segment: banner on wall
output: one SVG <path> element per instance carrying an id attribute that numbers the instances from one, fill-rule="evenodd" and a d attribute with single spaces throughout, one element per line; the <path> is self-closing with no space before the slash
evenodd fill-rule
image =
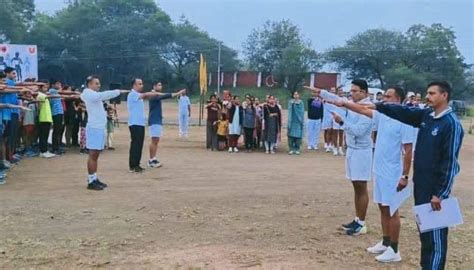
<path id="1" fill-rule="evenodd" d="M 4 70 L 7 67 L 11 67 L 16 69 L 17 75 L 17 81 L 24 81 L 27 79 L 38 79 L 38 54 L 36 45 L 5 44 L 0 44 L 0 72 Z"/>

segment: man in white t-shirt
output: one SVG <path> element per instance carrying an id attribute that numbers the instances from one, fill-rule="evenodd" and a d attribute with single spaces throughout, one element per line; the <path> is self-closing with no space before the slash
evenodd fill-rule
<path id="1" fill-rule="evenodd" d="M 105 141 L 104 133 L 106 132 L 107 116 L 103 106 L 103 101 L 112 99 L 118 96 L 122 93 L 127 93 L 130 91 L 124 90 L 116 90 L 99 92 L 101 86 L 99 78 L 95 76 L 89 76 L 86 80 L 86 87 L 80 97 L 84 102 L 86 106 L 88 115 L 88 120 L 86 128 L 86 138 L 87 136 L 86 146 L 89 151 L 89 155 L 87 163 L 88 173 L 88 184 L 87 188 L 93 190 L 103 190 L 107 185 L 99 180 L 96 174 L 98 165 L 98 160 L 100 152 L 104 149 Z"/>
<path id="2" fill-rule="evenodd" d="M 410 170 L 413 140 L 412 136 L 413 128 L 376 111 L 359 104 L 351 103 L 342 101 L 334 103 L 335 105 L 342 106 L 350 110 L 372 118 L 376 126 L 378 131 L 374 156 L 374 160 L 373 171 L 375 180 L 374 187 L 374 202 L 378 204 L 381 214 L 383 239 L 375 245 L 366 250 L 373 254 L 381 254 L 375 258 L 381 262 L 397 262 L 402 260 L 398 248 L 398 243 L 400 228 L 400 218 L 397 210 L 391 217 L 389 206 L 390 202 L 397 192 L 407 186 L 408 176 Z M 401 104 L 405 97 L 405 91 L 398 87 L 391 87 L 384 93 L 384 103 L 389 104 Z"/>
<path id="3" fill-rule="evenodd" d="M 189 98 L 185 93 L 178 97 L 178 106 L 179 110 L 178 114 L 179 118 L 178 120 L 179 124 L 179 136 L 182 137 L 187 137 L 188 135 L 188 131 L 189 119 L 191 116 L 191 103 Z"/>

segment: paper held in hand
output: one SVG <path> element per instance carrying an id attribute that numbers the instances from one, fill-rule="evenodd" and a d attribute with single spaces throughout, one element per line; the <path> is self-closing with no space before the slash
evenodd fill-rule
<path id="1" fill-rule="evenodd" d="M 411 188 L 409 185 L 402 190 L 396 193 L 390 201 L 389 205 L 390 215 L 391 216 L 395 215 L 394 214 L 402 205 L 411 195 Z"/>
<path id="2" fill-rule="evenodd" d="M 430 203 L 414 206 L 413 209 L 418 226 L 421 233 L 428 232 L 436 229 L 440 229 L 444 228 L 451 227 L 463 224 L 463 220 L 461 212 L 457 198 L 449 198 L 441 201 L 441 211 L 433 211 Z"/>

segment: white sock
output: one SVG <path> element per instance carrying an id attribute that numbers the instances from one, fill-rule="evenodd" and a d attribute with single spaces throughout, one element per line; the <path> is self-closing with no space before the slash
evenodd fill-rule
<path id="1" fill-rule="evenodd" d="M 326 142 L 324 145 L 325 148 L 328 148 L 328 144 Z"/>
<path id="2" fill-rule="evenodd" d="M 362 226 L 366 225 L 365 224 L 365 221 L 363 221 L 359 219 L 357 222 Z"/>
<path id="3" fill-rule="evenodd" d="M 95 172 L 94 174 L 90 175 L 89 173 L 88 178 L 88 182 L 89 184 L 93 182 L 97 179 Z"/>
<path id="4" fill-rule="evenodd" d="M 339 151 L 342 151 L 342 147 L 339 147 Z"/>

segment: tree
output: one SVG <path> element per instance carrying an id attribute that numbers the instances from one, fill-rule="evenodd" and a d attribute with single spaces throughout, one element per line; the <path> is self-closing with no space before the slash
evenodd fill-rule
<path id="1" fill-rule="evenodd" d="M 168 15 L 161 11 L 152 0 L 139 0 L 135 1 L 121 0 L 84 0 L 70 5 L 51 17 L 41 14 L 37 17 L 28 37 L 29 43 L 37 44 L 40 49 L 40 69 L 42 77 L 62 74 L 69 83 L 81 83 L 84 77 L 91 73 L 99 74 L 107 82 L 117 81 L 127 84 L 131 76 L 142 76 L 147 73 L 151 78 L 159 76 L 148 72 L 164 64 L 160 57 L 161 50 L 173 37 L 173 31 L 171 21 Z"/>
<path id="2" fill-rule="evenodd" d="M 431 80 L 445 80 L 451 83 L 455 96 L 467 91 L 466 71 L 468 67 L 456 46 L 454 32 L 449 28 L 444 27 L 440 24 L 434 24 L 430 26 L 418 25 L 411 26 L 405 33 L 380 29 L 369 30 L 356 35 L 347 41 L 344 46 L 331 49 L 326 55 L 326 59 L 337 64 L 342 69 L 348 72 L 350 77 L 359 78 L 364 78 L 370 81 L 378 81 L 382 89 L 387 85 L 400 85 L 411 91 L 422 91 Z"/>
<path id="3" fill-rule="evenodd" d="M 9 41 L 12 42 L 16 42 L 21 41 L 25 34 L 33 18 L 34 8 L 35 10 L 34 0 L 1 0 L 0 17 L 0 43 Z"/>
<path id="4" fill-rule="evenodd" d="M 178 83 L 185 84 L 188 89 L 192 92 L 198 80 L 199 61 L 201 52 L 205 56 L 207 67 L 209 72 L 217 70 L 217 62 L 218 47 L 220 42 L 214 39 L 210 38 L 208 34 L 198 29 L 198 27 L 192 24 L 186 19 L 182 17 L 179 23 L 174 26 L 174 40 L 165 47 L 165 51 L 162 56 L 170 65 L 172 71 L 176 77 Z M 225 46 L 221 46 L 221 67 L 223 71 L 234 71 L 239 64 L 237 57 L 237 53 L 233 50 Z"/>
<path id="5" fill-rule="evenodd" d="M 311 47 L 311 43 L 305 40 L 298 27 L 294 25 L 288 20 L 281 20 L 283 21 L 273 22 L 267 21 L 264 25 L 262 29 L 254 29 L 243 45 L 246 58 L 249 68 L 256 71 L 267 73 L 272 73 L 277 76 L 278 81 L 286 81 L 287 85 L 290 90 L 295 90 L 303 80 L 306 74 L 320 67 L 321 63 L 319 56 Z"/>
<path id="6" fill-rule="evenodd" d="M 398 32 L 381 29 L 372 29 L 356 35 L 348 40 L 344 46 L 334 48 L 327 53 L 326 57 L 328 61 L 337 63 L 340 68 L 348 72 L 350 77 L 357 78 L 364 78 L 370 81 L 377 80 L 383 89 L 385 85 L 385 80 L 384 76 L 388 70 L 396 66 L 400 58 L 400 54 L 406 46 L 406 40 L 402 34 Z"/>

